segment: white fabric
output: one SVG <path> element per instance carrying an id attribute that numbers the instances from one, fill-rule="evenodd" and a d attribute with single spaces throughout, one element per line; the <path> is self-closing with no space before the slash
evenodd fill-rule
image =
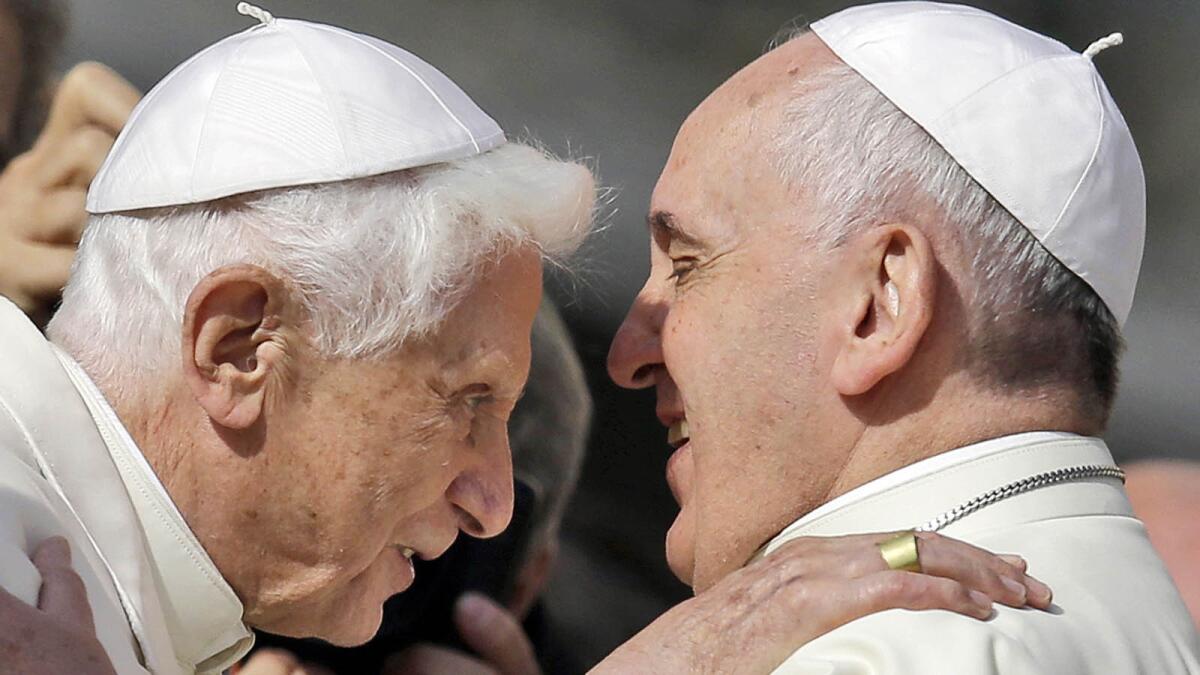
<path id="1" fill-rule="evenodd" d="M 273 18 L 206 48 L 171 72 L 143 97 L 88 191 L 87 211 L 100 213 L 203 202 L 256 190 L 352 179 L 473 156 L 505 143 L 501 128 L 446 76 L 411 53 L 376 38 L 317 23 Z"/>
<path id="2" fill-rule="evenodd" d="M 147 461 L 100 391 L 83 370 L 71 357 L 52 345 L 66 373 L 82 396 L 99 428 L 124 483 L 145 534 L 149 556 L 158 578 L 161 604 L 177 657 L 183 663 L 196 664 L 215 658 L 220 661 L 246 653 L 253 635 L 242 622 L 242 604 L 195 537 Z"/>
<path id="3" fill-rule="evenodd" d="M 889 2 L 850 8 L 814 23 L 811 30 L 843 60 L 924 129 L 1058 259 L 1094 289 L 1121 324 L 1129 315 L 1141 262 L 1145 230 L 1145 183 L 1140 160 L 1128 127 L 1091 59 L 1059 43 L 976 8 L 929 2 Z M 1095 58 L 1119 57 L 1118 49 Z"/>
<path id="4" fill-rule="evenodd" d="M 71 543 L 73 566 L 85 582 L 99 637 L 118 673 L 220 673 L 249 649 L 253 638 L 241 621 L 242 606 L 190 531 L 114 413 L 81 369 L 49 344 L 16 306 L 0 298 L 0 587 L 34 605 L 41 582 L 28 557 L 36 545 L 49 536 L 62 535 Z"/>
<path id="5" fill-rule="evenodd" d="M 1045 487 L 1003 500 L 949 525 L 942 533 L 997 552 L 1022 554 L 1030 564 L 1030 572 L 1050 585 L 1055 593 L 1053 612 L 997 607 L 990 621 L 980 621 L 946 611 L 911 612 L 891 609 L 847 624 L 802 646 L 775 672 L 788 675 L 907 675 L 913 673 L 953 673 L 957 675 L 1200 674 L 1200 636 L 1167 573 L 1131 509 L 1120 482 L 1109 479 L 1093 479 Z M 1102 440 L 1065 434 L 1020 434 L 961 449 L 909 467 L 899 480 L 893 474 L 863 486 L 833 508 L 805 515 L 764 547 L 767 554 L 791 539 L 803 536 L 833 536 L 909 529 L 988 491 L 1017 480 L 1051 470 L 1089 464 L 1112 465 L 1112 458 Z"/>

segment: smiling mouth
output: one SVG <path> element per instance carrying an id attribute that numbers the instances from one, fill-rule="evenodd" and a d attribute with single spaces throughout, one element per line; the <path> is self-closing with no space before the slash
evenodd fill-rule
<path id="1" fill-rule="evenodd" d="M 681 419 L 672 424 L 668 430 L 667 442 L 672 447 L 676 449 L 686 444 L 690 439 L 690 434 L 687 419 Z"/>

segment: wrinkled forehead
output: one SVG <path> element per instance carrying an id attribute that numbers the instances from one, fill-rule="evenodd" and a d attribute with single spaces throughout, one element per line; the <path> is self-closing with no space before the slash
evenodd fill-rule
<path id="1" fill-rule="evenodd" d="M 433 337 L 434 344 L 450 361 L 469 361 L 487 352 L 496 352 L 520 358 L 528 354 L 533 320 L 542 295 L 541 254 L 534 246 L 525 245 L 481 264 L 472 285 L 450 312 Z"/>

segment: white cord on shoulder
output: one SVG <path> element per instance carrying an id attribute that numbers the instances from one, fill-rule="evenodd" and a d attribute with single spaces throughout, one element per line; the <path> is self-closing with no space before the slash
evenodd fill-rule
<path id="1" fill-rule="evenodd" d="M 239 2 L 236 8 L 238 13 L 247 16 L 257 19 L 264 25 L 269 24 L 274 20 L 273 14 L 259 7 L 246 2 Z"/>
<path id="2" fill-rule="evenodd" d="M 1123 35 L 1119 32 L 1115 32 L 1105 37 L 1097 40 L 1090 45 L 1082 54 L 1086 58 L 1090 60 L 1100 52 L 1110 47 L 1121 45 L 1123 42 Z"/>

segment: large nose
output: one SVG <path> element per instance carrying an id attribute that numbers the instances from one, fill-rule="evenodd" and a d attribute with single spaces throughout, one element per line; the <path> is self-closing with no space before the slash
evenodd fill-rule
<path id="1" fill-rule="evenodd" d="M 477 439 L 475 460 L 453 480 L 447 490 L 447 498 L 453 507 L 461 530 L 474 537 L 487 538 L 501 533 L 511 521 L 514 501 L 512 464 L 505 424 L 499 420 L 489 420 L 487 425 L 493 428 L 481 434 L 489 437 Z"/>
<path id="2" fill-rule="evenodd" d="M 622 388 L 641 389 L 654 385 L 656 372 L 663 368 L 663 360 L 661 338 L 662 326 L 668 310 L 667 303 L 656 297 L 647 284 L 638 295 L 613 340 L 608 357 L 607 366 L 611 379 Z"/>

